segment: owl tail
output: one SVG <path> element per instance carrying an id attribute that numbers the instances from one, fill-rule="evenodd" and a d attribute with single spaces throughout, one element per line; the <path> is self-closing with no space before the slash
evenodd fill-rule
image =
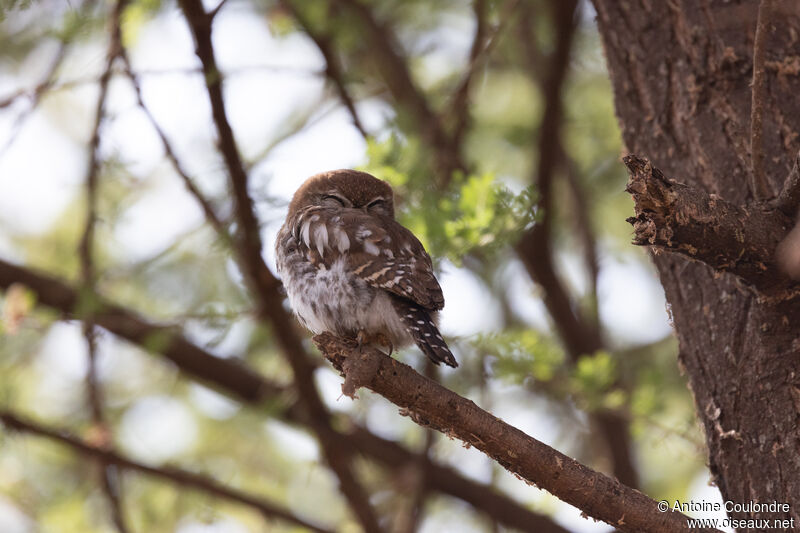
<path id="1" fill-rule="evenodd" d="M 435 364 L 443 363 L 451 367 L 457 367 L 458 363 L 444 340 L 431 316 L 429 311 L 408 300 L 398 297 L 393 297 L 392 301 L 394 308 L 417 345 Z"/>

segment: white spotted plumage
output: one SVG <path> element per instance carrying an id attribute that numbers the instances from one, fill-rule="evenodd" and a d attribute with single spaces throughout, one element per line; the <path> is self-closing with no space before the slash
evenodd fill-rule
<path id="1" fill-rule="evenodd" d="M 413 234 L 394 220 L 393 193 L 389 185 L 365 173 L 342 169 L 313 176 L 296 192 L 276 244 L 277 264 L 291 304 L 300 321 L 314 333 L 329 331 L 338 335 L 354 337 L 359 334 L 386 340 L 396 347 L 415 342 L 434 362 L 457 366 L 455 359 L 437 329 L 435 319 L 444 302 L 441 289 L 434 275 L 430 258 Z"/>

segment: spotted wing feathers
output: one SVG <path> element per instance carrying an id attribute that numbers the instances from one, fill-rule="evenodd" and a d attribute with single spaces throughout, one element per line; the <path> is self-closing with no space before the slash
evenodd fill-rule
<path id="1" fill-rule="evenodd" d="M 431 259 L 418 239 L 407 229 L 390 217 L 374 215 L 355 210 L 332 214 L 325 209 L 317 207 L 309 209 L 302 213 L 298 222 L 296 240 L 306 248 L 309 259 L 314 265 L 330 267 L 338 258 L 345 257 L 348 270 L 371 285 L 412 301 L 425 309 L 440 310 L 444 305 L 443 293 L 434 275 Z"/>

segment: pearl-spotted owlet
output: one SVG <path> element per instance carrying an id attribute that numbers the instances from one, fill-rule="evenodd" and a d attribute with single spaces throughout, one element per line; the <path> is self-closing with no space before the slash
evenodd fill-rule
<path id="1" fill-rule="evenodd" d="M 336 170 L 312 176 L 294 193 L 286 220 L 279 233 L 276 244 L 277 262 L 291 305 L 300 322 L 315 334 L 327 332 L 389 347 L 401 347 L 413 341 L 434 362 L 456 367 L 457 362 L 434 323 L 444 304 L 442 291 L 434 275 L 431 260 L 418 238 L 394 219 L 393 191 L 389 184 L 366 173 L 352 170 Z"/>

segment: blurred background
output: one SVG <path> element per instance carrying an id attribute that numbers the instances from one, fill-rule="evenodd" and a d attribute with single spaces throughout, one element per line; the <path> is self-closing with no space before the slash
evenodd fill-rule
<path id="1" fill-rule="evenodd" d="M 438 371 L 434 378 L 530 435 L 659 499 L 718 499 L 704 464 L 706 453 L 689 391 L 678 370 L 668 308 L 645 250 L 630 245 L 629 199 L 612 94 L 591 3 L 537 0 L 331 0 L 205 0 L 227 122 L 233 131 L 260 224 L 264 260 L 274 274 L 274 240 L 294 190 L 311 174 L 342 167 L 364 169 L 395 186 L 400 220 L 420 237 L 436 263 L 446 302 L 440 326 L 462 366 Z M 202 69 L 182 6 L 167 0 L 133 0 L 121 6 L 105 0 L 4 0 L 0 14 L 0 260 L 91 290 L 154 323 L 171 326 L 211 354 L 236 360 L 290 389 L 293 375 L 269 326 L 260 319 L 226 234 L 237 230 L 229 184 L 230 162 L 223 157 L 207 88 L 217 82 Z M 281 415 L 280 400 L 249 406 L 198 381 L 146 348 L 99 329 L 95 333 L 21 284 L 4 284 L 0 330 L 0 409 L 106 447 L 139 464 L 176 466 L 270 501 L 320 527 L 342 531 L 361 530 L 313 431 Z M 303 526 L 265 517 L 251 506 L 140 472 L 105 466 L 51 438 L 4 430 L 0 438 L 0 531 L 7 533 L 128 531 L 210 533 L 301 530 Z M 313 379 L 338 428 L 354 423 L 497 493 L 567 531 L 611 531 L 607 525 L 582 518 L 578 510 L 517 479 L 485 456 L 439 434 L 428 434 L 381 397 L 362 389 L 356 402 L 340 396 L 341 379 L 304 339 L 317 365 Z M 359 481 L 387 531 L 516 531 L 498 515 L 414 479 L 414 468 L 392 468 L 361 454 L 353 459 Z M 426 373 L 425 359 L 414 347 L 394 356 Z M 198 198 L 214 212 L 211 223 Z"/>

